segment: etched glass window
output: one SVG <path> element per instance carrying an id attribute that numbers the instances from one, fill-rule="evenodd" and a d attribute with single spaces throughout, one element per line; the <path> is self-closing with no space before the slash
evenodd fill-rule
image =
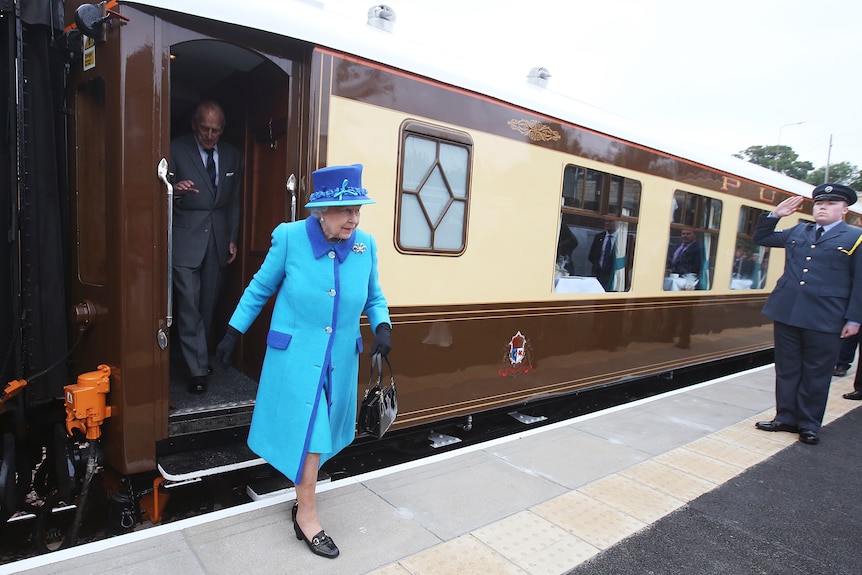
<path id="1" fill-rule="evenodd" d="M 437 253 L 447 255 L 458 255 L 464 251 L 466 244 L 472 142 L 465 134 L 417 123 L 407 123 L 402 131 L 401 173 L 396 236 L 399 249 L 404 251 Z"/>

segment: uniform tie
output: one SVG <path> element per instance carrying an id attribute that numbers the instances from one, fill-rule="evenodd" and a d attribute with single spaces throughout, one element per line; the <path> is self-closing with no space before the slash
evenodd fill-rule
<path id="1" fill-rule="evenodd" d="M 207 154 L 206 169 L 208 174 L 210 178 L 213 189 L 217 188 L 216 187 L 216 168 L 214 160 L 214 148 L 206 149 Z"/>
<path id="2" fill-rule="evenodd" d="M 816 231 L 815 237 L 815 241 L 819 240 L 824 230 L 823 227 L 821 227 L 819 226 Z"/>

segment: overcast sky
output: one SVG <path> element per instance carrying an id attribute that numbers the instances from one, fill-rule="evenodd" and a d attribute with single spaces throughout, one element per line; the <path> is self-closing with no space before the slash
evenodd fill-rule
<path id="1" fill-rule="evenodd" d="M 862 168 L 862 85 L 860 35 L 862 31 L 862 2 L 855 0 L 728 0 L 709 3 L 690 0 L 384 0 L 397 13 L 394 33 L 408 35 L 427 45 L 437 42 L 441 29 L 447 38 L 463 38 L 462 50 L 473 50 L 478 69 L 510 79 L 524 78 L 532 66 L 543 66 L 552 73 L 549 88 L 623 117 L 730 155 L 753 145 L 788 145 L 817 168 L 826 165 L 832 135 L 830 163 L 848 161 Z M 326 8 L 364 22 L 369 8 L 377 3 L 367 0 L 321 0 Z"/>

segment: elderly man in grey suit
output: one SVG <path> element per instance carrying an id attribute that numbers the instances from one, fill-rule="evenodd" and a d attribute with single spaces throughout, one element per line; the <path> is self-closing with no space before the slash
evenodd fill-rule
<path id="1" fill-rule="evenodd" d="M 813 189 L 815 224 L 801 223 L 785 230 L 775 231 L 777 220 L 798 210 L 805 198 L 796 196 L 783 200 L 771 213 L 760 216 L 753 238 L 760 245 L 785 249 L 785 270 L 761 312 L 774 321 L 776 388 L 776 414 L 774 420 L 757 422 L 756 428 L 766 431 L 798 432 L 800 442 L 817 445 L 833 370 L 840 349 L 841 339 L 858 334 L 862 313 L 862 230 L 847 225 L 841 220 L 858 198 L 854 190 L 841 184 L 827 183 Z"/>
<path id="2" fill-rule="evenodd" d="M 226 122 L 222 108 L 216 102 L 204 101 L 198 105 L 192 120 L 192 132 L 171 142 L 171 167 L 174 173 L 176 199 L 173 212 L 173 271 L 175 312 L 180 350 L 188 370 L 190 392 L 201 393 L 206 391 L 209 366 L 207 339 L 211 326 L 215 304 L 222 277 L 223 268 L 236 258 L 240 216 L 240 191 L 242 164 L 239 150 L 220 140 Z"/>

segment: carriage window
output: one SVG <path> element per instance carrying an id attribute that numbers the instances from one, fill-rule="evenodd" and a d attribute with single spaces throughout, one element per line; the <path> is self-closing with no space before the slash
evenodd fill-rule
<path id="1" fill-rule="evenodd" d="M 722 210 L 722 202 L 712 198 L 682 191 L 676 190 L 673 197 L 672 210 L 672 221 L 666 261 L 666 270 L 664 284 L 664 291 L 688 290 L 711 290 Z"/>
<path id="2" fill-rule="evenodd" d="M 746 206 L 742 206 L 739 213 L 736 242 L 731 274 L 730 288 L 735 290 L 748 289 L 761 289 L 765 287 L 766 277 L 769 259 L 769 248 L 755 244 L 752 239 L 757 222 L 761 214 L 767 213 L 766 211 Z"/>
<path id="3" fill-rule="evenodd" d="M 607 175 L 600 172 L 570 165 L 565 168 L 563 186 L 563 204 L 569 207 L 592 211 L 599 211 L 601 204 L 603 187 L 603 178 Z"/>
<path id="4" fill-rule="evenodd" d="M 640 204 L 641 182 L 634 180 L 568 164 L 564 169 L 560 220 L 554 277 L 554 291 L 560 293 L 593 292 L 622 292 L 631 290 L 632 267 Z"/>
<path id="5" fill-rule="evenodd" d="M 472 156 L 472 140 L 465 134 L 414 122 L 407 122 L 402 128 L 398 215 L 396 236 L 399 248 L 405 251 L 457 255 L 464 252 L 466 244 L 469 190 Z"/>

